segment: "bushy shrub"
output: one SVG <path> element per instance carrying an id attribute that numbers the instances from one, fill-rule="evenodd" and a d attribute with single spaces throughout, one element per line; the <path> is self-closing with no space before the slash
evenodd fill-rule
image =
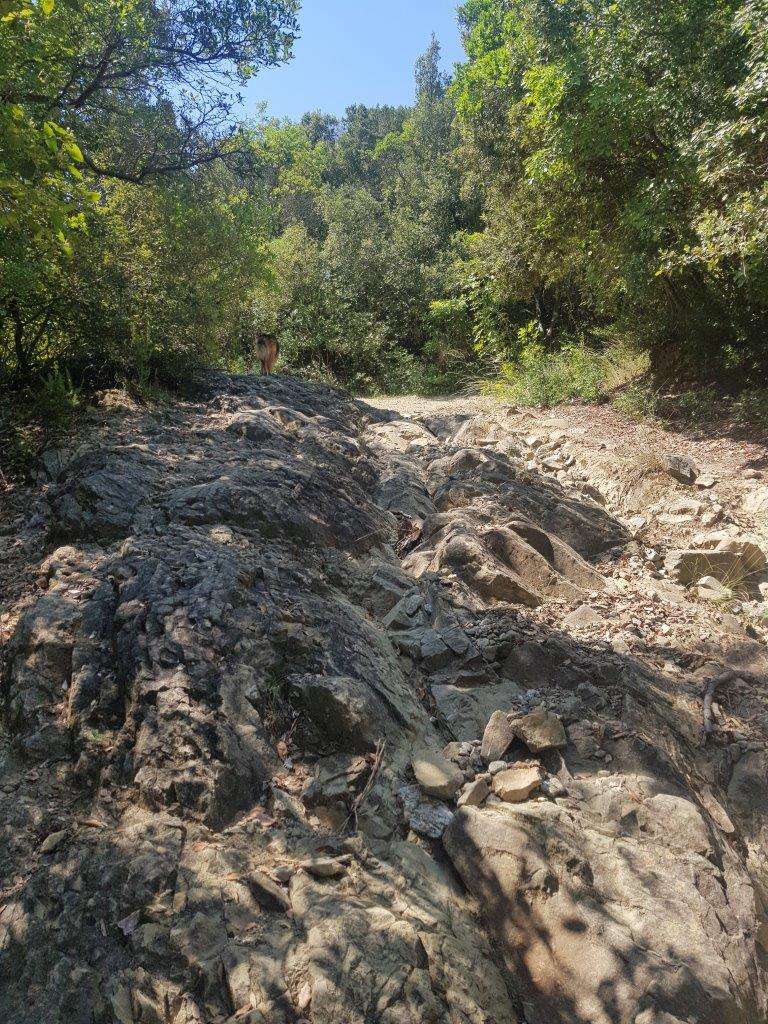
<path id="1" fill-rule="evenodd" d="M 577 344 L 567 346 L 557 353 L 547 353 L 542 346 L 534 344 L 525 346 L 517 362 L 504 364 L 497 378 L 489 383 L 486 389 L 489 393 L 518 405 L 539 406 L 551 406 L 574 399 L 590 402 L 596 401 L 601 394 L 604 371 L 604 358 L 597 352 Z"/>
<path id="2" fill-rule="evenodd" d="M 734 400 L 731 409 L 731 414 L 735 422 L 741 425 L 759 424 L 764 430 L 768 428 L 768 388 L 762 387 L 748 387 Z"/>

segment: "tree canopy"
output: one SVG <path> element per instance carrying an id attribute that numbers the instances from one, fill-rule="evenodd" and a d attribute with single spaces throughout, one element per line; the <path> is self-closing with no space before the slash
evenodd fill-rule
<path id="1" fill-rule="evenodd" d="M 350 105 L 342 117 L 310 109 L 299 121 L 238 119 L 238 89 L 261 69 L 287 61 L 298 33 L 299 0 L 0 0 L 0 379 L 19 387 L 61 368 L 82 380 L 140 379 L 158 374 L 170 381 L 202 362 L 245 366 L 256 330 L 280 331 L 287 368 L 359 389 L 451 388 L 498 365 L 570 351 L 601 352 L 620 344 L 649 352 L 656 372 L 764 374 L 768 361 L 768 3 L 759 0 L 560 0 L 467 0 L 458 8 L 466 56 L 451 76 L 442 69 L 439 42 L 433 38 L 414 68 L 414 99 L 409 106 Z"/>

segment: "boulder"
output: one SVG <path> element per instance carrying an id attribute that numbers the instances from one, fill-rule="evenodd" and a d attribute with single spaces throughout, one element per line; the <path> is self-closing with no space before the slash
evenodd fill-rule
<path id="1" fill-rule="evenodd" d="M 377 740 L 393 728 L 394 724 L 383 701 L 365 684 L 349 676 L 308 675 L 292 678 L 292 689 L 309 718 L 327 739 L 337 743 L 345 750 L 355 753 L 365 753 L 375 748 Z"/>
<path id="2" fill-rule="evenodd" d="M 599 747 L 599 743 L 595 738 L 592 727 L 589 722 L 576 722 L 568 726 L 567 735 L 568 739 L 578 755 L 583 758 L 589 758 L 593 757 Z"/>
<path id="3" fill-rule="evenodd" d="M 421 659 L 427 671 L 436 671 L 449 665 L 453 659 L 453 654 L 437 631 L 433 629 L 426 629 L 421 637 L 419 651 Z"/>
<path id="4" fill-rule="evenodd" d="M 727 853 L 725 869 L 691 849 L 681 851 L 654 838 L 635 838 L 609 830 L 586 813 L 551 801 L 484 808 L 460 807 L 444 836 L 444 846 L 464 882 L 475 895 L 518 990 L 530 1024 L 637 1024 L 637 1020 L 660 1022 L 671 1018 L 703 1024 L 756 1024 L 766 1010 L 756 979 L 758 971 L 754 935 L 745 936 L 738 923 L 746 909 L 741 886 L 749 885 L 746 874 Z"/>
<path id="5" fill-rule="evenodd" d="M 317 763 L 314 776 L 304 786 L 301 794 L 303 803 L 309 808 L 326 807 L 338 807 L 341 814 L 346 815 L 351 799 L 355 792 L 361 788 L 369 771 L 369 766 L 364 757 L 342 754 L 324 758 Z"/>
<path id="6" fill-rule="evenodd" d="M 739 538 L 728 537 L 716 542 L 715 546 L 672 552 L 666 559 L 665 566 L 671 577 L 685 585 L 693 583 L 705 576 L 710 576 L 727 585 L 737 587 L 764 570 L 766 566 L 766 556 L 760 547 L 754 542 Z"/>
<path id="7" fill-rule="evenodd" d="M 737 557 L 745 574 L 752 575 L 763 571 L 768 563 L 765 552 L 756 542 L 742 537 L 732 537 L 720 541 L 715 549 L 716 552 L 727 552 Z"/>
<path id="8" fill-rule="evenodd" d="M 585 591 L 603 590 L 604 581 L 601 575 L 567 543 L 522 517 L 503 525 L 479 528 L 476 517 L 465 513 L 452 511 L 429 517 L 424 524 L 421 543 L 409 554 L 403 565 L 416 576 L 440 571 L 452 573 L 485 604 L 492 605 L 502 602 L 537 607 L 547 598 L 560 597 L 571 601 L 582 597 Z"/>
<path id="9" fill-rule="evenodd" d="M 438 444 L 438 438 L 422 424 L 407 420 L 397 420 L 387 423 L 377 424 L 369 429 L 369 443 L 386 451 L 406 453 L 421 449 L 429 448 Z"/>
<path id="10" fill-rule="evenodd" d="M 508 707 L 514 702 L 523 701 L 524 692 L 517 683 L 510 680 L 493 682 L 489 679 L 488 685 L 461 686 L 457 683 L 433 684 L 430 689 L 441 716 L 459 740 L 472 740 L 483 733 L 491 715 L 500 707 Z"/>
<path id="11" fill-rule="evenodd" d="M 427 838 L 440 839 L 453 819 L 453 812 L 443 805 L 424 803 L 419 803 L 410 814 L 409 823 L 411 830 Z"/>

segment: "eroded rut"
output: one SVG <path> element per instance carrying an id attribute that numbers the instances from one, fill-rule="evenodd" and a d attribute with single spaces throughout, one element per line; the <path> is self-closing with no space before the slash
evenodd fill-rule
<path id="1" fill-rule="evenodd" d="M 46 483 L 18 533 L 39 563 L 38 594 L 28 599 L 6 650 L 3 689 L 5 744 L 0 777 L 0 1020 L 22 1024 L 509 1024 L 761 1024 L 768 1007 L 767 659 L 761 629 L 684 589 L 683 568 L 702 556 L 721 582 L 738 569 L 755 592 L 766 571 L 759 532 L 746 535 L 739 524 L 695 538 L 712 503 L 686 515 L 679 502 L 701 503 L 701 494 L 670 465 L 639 477 L 596 462 L 592 480 L 562 438 L 530 436 L 530 422 L 501 407 L 477 413 L 441 410 L 406 419 L 290 378 L 211 377 L 197 400 L 160 415 L 123 405 L 98 414 L 78 447 L 46 456 Z M 727 667 L 735 674 L 715 708 L 716 731 L 702 744 L 701 684 Z M 641 526 L 631 513 L 654 501 L 657 517 Z M 670 552 L 651 533 L 664 527 Z"/>

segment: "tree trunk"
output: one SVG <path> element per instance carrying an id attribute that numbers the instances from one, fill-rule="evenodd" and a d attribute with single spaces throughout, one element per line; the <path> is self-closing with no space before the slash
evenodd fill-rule
<path id="1" fill-rule="evenodd" d="M 24 338 L 25 326 L 21 316 L 18 301 L 14 299 L 9 302 L 7 308 L 13 325 L 14 349 L 16 360 L 15 376 L 20 380 L 26 379 L 29 375 L 29 367 L 28 353 L 24 345 Z"/>

